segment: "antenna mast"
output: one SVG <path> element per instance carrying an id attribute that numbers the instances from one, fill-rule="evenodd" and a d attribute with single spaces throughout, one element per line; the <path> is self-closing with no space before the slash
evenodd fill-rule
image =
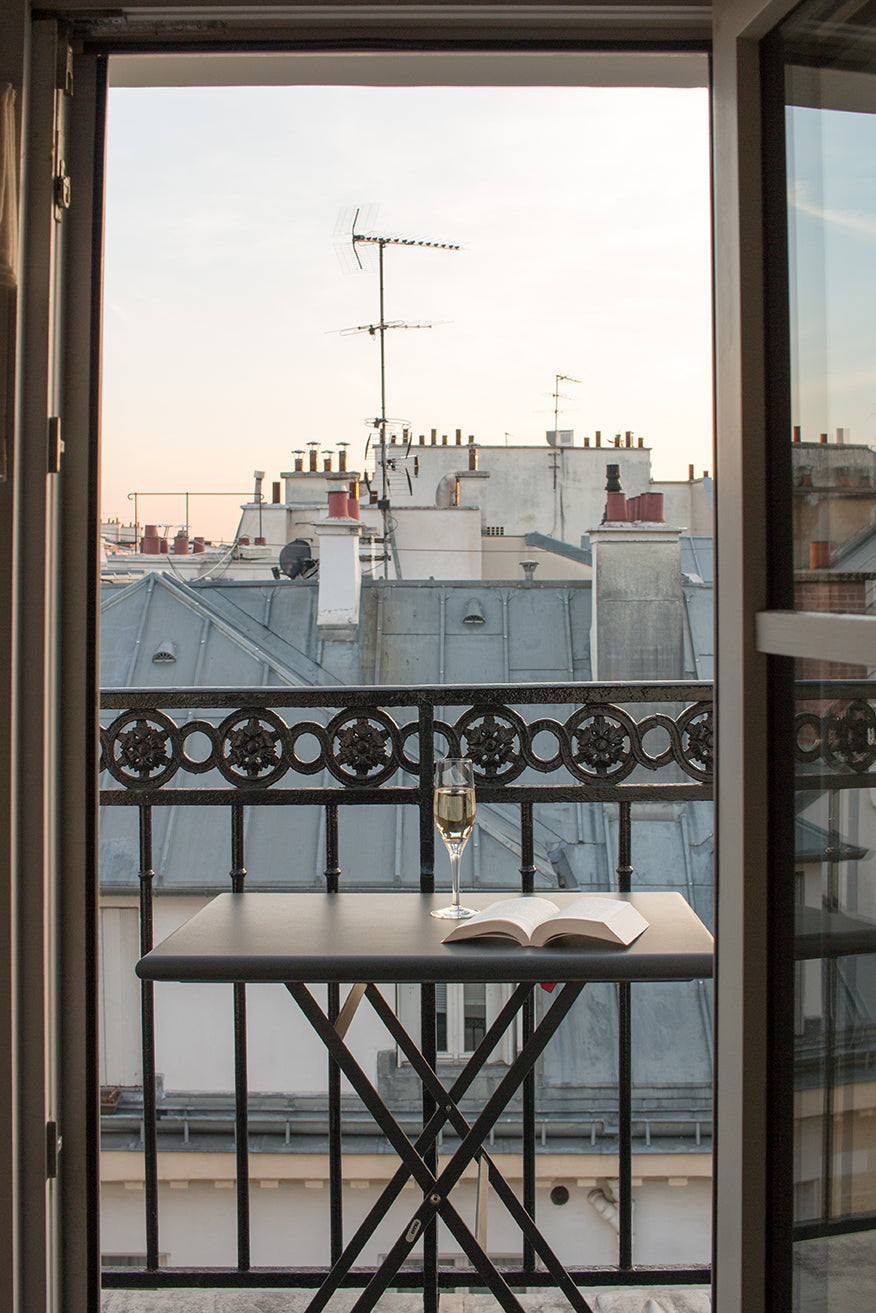
<path id="1" fill-rule="evenodd" d="M 558 425 L 559 403 L 560 399 L 572 399 L 567 396 L 560 393 L 559 386 L 562 381 L 567 381 L 575 384 L 579 384 L 583 381 L 561 374 L 555 374 L 555 388 L 553 394 L 554 401 L 555 442 L 559 448 L 559 434 Z"/>
<path id="2" fill-rule="evenodd" d="M 385 334 L 388 329 L 431 327 L 423 324 L 407 324 L 400 321 L 386 322 L 384 296 L 384 251 L 387 246 L 398 246 L 457 251 L 461 248 L 455 244 L 356 232 L 360 209 L 356 208 L 351 227 L 351 242 L 359 268 L 363 267 L 357 248 L 359 244 L 377 246 L 379 279 L 379 322 L 352 331 L 367 331 L 373 336 L 379 334 L 380 364 L 380 413 L 375 422 L 379 435 L 379 461 L 381 472 L 381 496 L 379 504 L 383 519 L 384 555 L 384 578 L 388 578 L 388 549 L 391 544 L 397 577 L 401 578 L 394 536 L 390 523 L 386 450 L 387 424 L 386 389 Z"/>

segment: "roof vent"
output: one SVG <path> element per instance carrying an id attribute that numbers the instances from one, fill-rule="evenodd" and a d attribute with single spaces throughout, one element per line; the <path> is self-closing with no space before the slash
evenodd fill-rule
<path id="1" fill-rule="evenodd" d="M 462 622 L 467 625 L 482 625 L 486 622 L 480 602 L 475 598 L 471 598 L 465 605 Z"/>
<path id="2" fill-rule="evenodd" d="M 519 563 L 524 572 L 526 584 L 532 584 L 535 570 L 538 566 L 538 562 L 534 560 L 524 560 Z"/>
<path id="3" fill-rule="evenodd" d="M 152 657 L 153 664 L 166 664 L 175 663 L 176 659 L 176 645 L 171 639 L 162 639 Z"/>

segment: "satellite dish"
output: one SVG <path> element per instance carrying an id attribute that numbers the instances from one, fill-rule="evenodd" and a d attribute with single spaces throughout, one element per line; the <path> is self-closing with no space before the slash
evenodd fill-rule
<path id="1" fill-rule="evenodd" d="M 317 563 L 312 559 L 310 546 L 305 540 L 295 539 L 282 548 L 279 555 L 279 570 L 290 579 L 301 578 L 307 578 L 317 570 Z"/>

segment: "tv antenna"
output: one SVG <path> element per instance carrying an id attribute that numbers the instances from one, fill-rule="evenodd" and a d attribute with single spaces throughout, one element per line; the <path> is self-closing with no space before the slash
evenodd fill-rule
<path id="1" fill-rule="evenodd" d="M 559 447 L 559 433 L 558 426 L 559 404 L 560 400 L 572 400 L 569 396 L 560 392 L 560 383 L 563 381 L 581 385 L 582 381 L 559 373 L 555 375 L 555 387 L 552 395 L 554 402 L 554 425 L 555 441 Z"/>
<path id="2" fill-rule="evenodd" d="M 391 546 L 397 579 L 401 577 L 390 513 L 386 448 L 388 420 L 386 408 L 386 379 L 385 336 L 388 329 L 428 328 L 433 325 L 400 321 L 387 321 L 385 314 L 384 255 L 387 246 L 459 251 L 459 245 L 398 236 L 380 235 L 372 231 L 370 222 L 359 225 L 361 207 L 357 207 L 350 223 L 349 236 L 353 254 L 360 270 L 364 268 L 359 253 L 359 246 L 377 247 L 378 255 L 379 302 L 379 318 L 377 322 L 340 331 L 345 334 L 365 332 L 379 338 L 380 364 L 380 415 L 373 421 L 368 421 L 378 432 L 378 462 L 381 473 L 381 494 L 378 505 L 383 517 L 384 561 L 384 578 L 388 577 L 388 553 Z"/>

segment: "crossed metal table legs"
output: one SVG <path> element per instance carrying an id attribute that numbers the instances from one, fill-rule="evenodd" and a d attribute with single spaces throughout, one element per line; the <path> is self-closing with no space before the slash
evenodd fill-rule
<path id="1" fill-rule="evenodd" d="M 370 1313 L 426 1229 L 440 1217 L 502 1308 L 511 1313 L 523 1313 L 522 1305 L 449 1199 L 468 1164 L 475 1159 L 486 1170 L 489 1182 L 576 1313 L 593 1313 L 585 1299 L 483 1147 L 485 1139 L 583 989 L 584 982 L 566 982 L 471 1125 L 457 1105 L 510 1024 L 532 994 L 534 983 L 519 984 L 450 1088 L 446 1089 L 374 984 L 354 987 L 349 1008 L 345 1006 L 337 1023 L 332 1024 L 305 984 L 289 982 L 285 985 L 322 1042 L 400 1158 L 400 1166 L 336 1262 L 308 1307 L 308 1313 L 319 1313 L 335 1293 L 387 1211 L 411 1176 L 424 1193 L 421 1203 L 354 1305 L 354 1313 Z M 416 1141 L 412 1143 L 348 1049 L 342 1037 L 363 992 L 437 1104 Z M 444 1126 L 448 1123 L 460 1138 L 459 1146 L 437 1176 L 427 1158 Z"/>

